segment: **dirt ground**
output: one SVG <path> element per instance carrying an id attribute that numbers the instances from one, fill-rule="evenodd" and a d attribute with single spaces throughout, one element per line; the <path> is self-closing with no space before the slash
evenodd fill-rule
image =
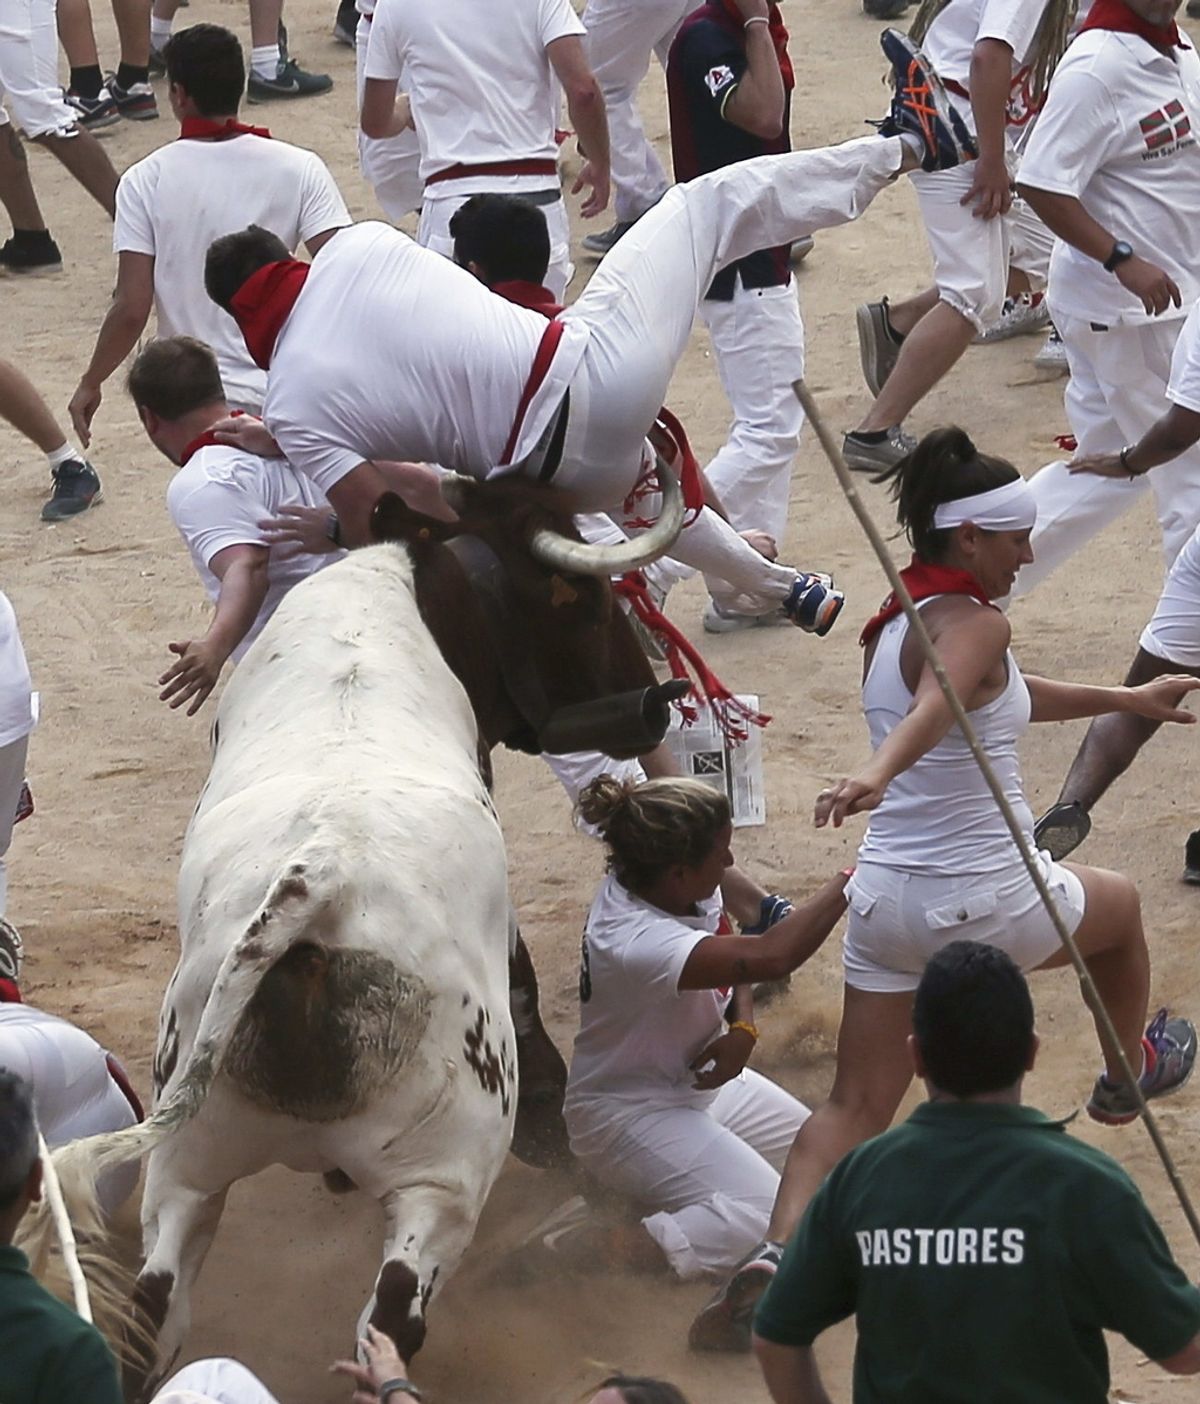
<path id="1" fill-rule="evenodd" d="M 116 378 L 98 417 L 92 455 L 104 477 L 106 503 L 77 522 L 46 528 L 36 518 L 47 484 L 39 454 L 0 425 L 2 583 L 18 612 L 44 715 L 29 754 L 38 814 L 19 829 L 10 855 L 10 913 L 26 936 L 28 997 L 82 1024 L 123 1057 L 147 1091 L 159 999 L 176 957 L 174 879 L 183 830 L 206 771 L 207 720 L 169 712 L 155 697 L 169 642 L 203 630 L 207 606 L 164 508 L 169 468 L 144 439 Z M 496 1276 L 506 1248 L 569 1191 L 566 1183 L 509 1162 L 464 1267 L 432 1308 L 429 1342 L 413 1373 L 444 1404 L 567 1404 L 608 1366 L 674 1378 L 695 1402 L 767 1398 L 752 1362 L 689 1355 L 685 1327 L 709 1289 L 604 1276 L 512 1286 Z M 711 639 L 700 634 L 701 587 L 693 583 L 672 595 L 669 608 L 731 685 L 758 692 L 775 719 L 765 735 L 768 824 L 737 833 L 738 859 L 769 888 L 800 896 L 851 858 L 862 825 L 817 834 L 810 823 L 815 791 L 862 760 L 867 742 L 858 704 L 858 627 L 885 591 L 882 577 L 808 430 L 796 468 L 787 558 L 835 571 L 851 600 L 842 623 L 824 642 L 784 629 Z M 324 1368 L 349 1342 L 379 1259 L 377 1212 L 354 1196 L 333 1200 L 318 1183 L 277 1170 L 236 1188 L 198 1290 L 187 1355 L 232 1353 L 259 1371 L 284 1404 L 324 1404 L 347 1396 Z M 1183 840 L 1195 821 L 1195 732 L 1163 734 L 1100 809 L 1086 858 L 1130 871 L 1141 886 L 1154 964 L 1154 999 L 1200 1013 L 1194 952 L 1199 894 L 1179 883 Z M 1155 524 L 1145 508 L 1132 514 L 1012 613 L 1017 654 L 1027 670 L 1066 678 L 1117 681 L 1155 600 L 1160 576 Z M 538 761 L 500 756 L 497 794 L 509 844 L 515 897 L 538 965 L 550 1028 L 564 1052 L 574 1032 L 577 938 L 601 863 L 598 849 L 572 831 L 561 790 Z M 809 336 L 809 381 L 835 431 L 851 426 L 864 403 L 852 309 L 866 294 L 902 296 L 928 281 L 928 259 L 910 189 L 901 181 L 855 225 L 823 234 L 798 277 Z M 68 263 L 61 277 L 4 283 L 0 352 L 20 362 L 63 418 L 115 276 L 106 219 L 48 156 L 29 154 L 45 213 Z M 1054 456 L 1053 437 L 1066 429 L 1059 381 L 1044 381 L 1032 367 L 1035 338 L 973 351 L 910 423 L 917 432 L 952 421 L 1029 473 Z M 850 0 L 815 0 L 794 16 L 795 143 L 812 146 L 857 134 L 886 104 L 876 29 Z M 333 169 L 356 217 L 376 214 L 355 162 L 352 54 L 330 40 L 331 3 L 294 0 L 287 12 L 293 51 L 306 66 L 335 74 L 331 96 L 253 110 L 281 136 L 317 149 Z M 768 1015 L 756 1065 L 815 1103 L 829 1088 L 840 991 L 839 943 L 832 939 Z M 1056 1115 L 1079 1109 L 1098 1067 L 1094 1038 L 1072 978 L 1064 974 L 1035 981 L 1043 1051 L 1028 1098 Z M 1119 1157 L 1139 1182 L 1193 1276 L 1200 1257 L 1143 1130 L 1106 1131 L 1082 1121 L 1076 1132 Z M 697 333 L 670 393 L 703 459 L 721 444 L 728 414 L 703 332 Z M 1083 725 L 1041 726 L 1024 744 L 1025 774 L 1035 810 L 1054 797 Z M 1113 1379 L 1129 1400 L 1180 1401 L 1190 1388 L 1116 1346 Z M 1194 1090 L 1163 1106 L 1160 1121 L 1187 1184 L 1200 1167 Z M 119 125 L 104 141 L 119 171 L 174 134 L 167 115 L 157 123 Z M 833 1397 L 847 1400 L 854 1331 L 845 1325 L 819 1347 Z M 229 0 L 196 0 L 179 21 L 213 19 L 247 31 L 246 8 Z M 665 149 L 665 107 L 657 69 L 643 90 L 648 130 Z M 96 10 L 105 63 L 116 63 L 111 16 Z M 867 500 L 886 519 L 882 490 L 866 486 Z M 581 258 L 577 289 L 593 265 Z"/>

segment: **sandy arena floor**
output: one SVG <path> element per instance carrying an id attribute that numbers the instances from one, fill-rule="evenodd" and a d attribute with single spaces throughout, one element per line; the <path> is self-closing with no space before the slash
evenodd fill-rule
<path id="1" fill-rule="evenodd" d="M 115 377 L 99 415 L 92 454 L 103 475 L 107 502 L 75 523 L 46 528 L 36 518 L 47 484 L 41 456 L 0 425 L 2 583 L 17 609 L 44 714 L 29 755 L 38 814 L 19 829 L 10 856 L 10 913 L 26 936 L 29 998 L 82 1024 L 127 1060 L 141 1089 L 147 1090 L 159 999 L 175 959 L 175 872 L 184 827 L 206 772 L 207 720 L 170 712 L 155 697 L 169 642 L 203 630 L 207 606 L 164 507 L 169 467 L 149 446 Z M 568 1188 L 510 1161 L 463 1269 L 432 1309 L 429 1342 L 413 1373 L 443 1404 L 568 1404 L 607 1365 L 674 1378 L 695 1402 L 767 1399 L 753 1363 L 688 1354 L 685 1327 L 709 1289 L 600 1277 L 513 1287 L 494 1280 L 503 1250 Z M 858 628 L 886 588 L 809 430 L 796 469 L 787 558 L 835 571 L 851 600 L 841 626 L 824 642 L 784 629 L 702 640 L 698 584 L 672 594 L 670 609 L 730 684 L 759 693 L 775 719 L 765 738 L 769 823 L 737 834 L 738 859 L 770 888 L 799 896 L 852 858 L 861 820 L 839 833 L 813 831 L 810 814 L 817 789 L 862 761 L 867 741 L 858 705 Z M 259 1371 L 285 1404 L 320 1404 L 348 1397 L 324 1367 L 346 1349 L 379 1259 L 377 1213 L 357 1197 L 333 1200 L 318 1183 L 275 1170 L 235 1189 L 197 1294 L 188 1354 L 232 1353 Z M 1194 947 L 1200 893 L 1179 883 L 1183 839 L 1195 823 L 1195 734 L 1179 728 L 1159 737 L 1099 811 L 1086 859 L 1127 869 L 1141 884 L 1154 963 L 1154 999 L 1200 1014 Z M 1157 535 L 1149 510 L 1137 511 L 1013 612 L 1016 651 L 1026 670 L 1074 679 L 1117 681 L 1131 656 L 1160 584 Z M 510 846 L 514 891 L 539 970 L 551 1031 L 565 1051 L 574 1032 L 577 941 L 602 855 L 571 829 L 563 793 L 539 762 L 500 756 L 497 792 Z M 809 336 L 810 383 L 835 431 L 851 427 L 864 401 L 852 309 L 866 295 L 904 296 L 928 281 L 929 264 L 911 191 L 901 181 L 856 224 L 823 235 L 798 276 Z M 45 153 L 29 151 L 46 216 L 68 262 L 61 277 L 4 283 L 0 351 L 22 364 L 60 415 L 84 366 L 115 276 L 107 220 Z M 917 432 L 952 421 L 1029 473 L 1054 456 L 1053 437 L 1066 429 L 1059 381 L 1044 381 L 1031 365 L 1038 339 L 975 349 L 910 423 Z M 792 133 L 799 146 L 854 136 L 887 105 L 876 33 L 852 0 L 819 0 L 792 15 L 799 82 Z M 355 162 L 352 54 L 329 39 L 333 4 L 294 0 L 287 13 L 293 51 L 307 67 L 335 74 L 334 93 L 309 102 L 252 109 L 252 119 L 323 154 L 357 217 L 376 214 Z M 757 1065 L 815 1103 L 829 1086 L 840 986 L 839 944 L 832 939 L 768 1015 Z M 1055 1115 L 1080 1107 L 1098 1067 L 1093 1033 L 1071 976 L 1036 980 L 1043 1053 L 1028 1096 Z M 1158 1212 L 1181 1260 L 1195 1276 L 1200 1258 L 1143 1130 L 1106 1131 L 1082 1121 L 1077 1133 L 1121 1158 Z M 722 443 L 727 414 L 703 331 L 697 333 L 670 393 L 703 459 Z M 1023 750 L 1034 809 L 1051 800 L 1084 728 L 1076 724 L 1038 727 Z M 1191 1388 L 1117 1346 L 1113 1378 L 1126 1399 L 1182 1401 Z M 1161 1125 L 1189 1184 L 1200 1166 L 1195 1089 L 1162 1106 Z M 119 171 L 174 134 L 168 115 L 156 123 L 118 125 L 104 141 Z M 826 1336 L 819 1351 L 834 1398 L 848 1399 L 852 1327 Z M 210 19 L 247 31 L 246 7 L 228 0 L 196 0 L 179 21 Z M 657 69 L 644 89 L 647 127 L 665 148 L 665 107 Z M 116 64 L 111 15 L 97 5 L 104 62 Z M 866 498 L 885 520 L 883 491 L 865 485 Z M 581 258 L 577 288 L 593 265 Z"/>

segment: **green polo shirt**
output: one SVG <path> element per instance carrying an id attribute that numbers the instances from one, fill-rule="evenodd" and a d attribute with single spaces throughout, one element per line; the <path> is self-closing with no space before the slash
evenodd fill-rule
<path id="1" fill-rule="evenodd" d="M 839 1163 L 812 1201 L 755 1316 L 755 1331 L 769 1342 L 808 1347 L 823 1330 L 852 1314 L 858 1315 L 853 1404 L 1106 1404 L 1110 1378 L 1103 1330 L 1117 1331 L 1153 1360 L 1177 1354 L 1200 1330 L 1200 1294 L 1174 1262 L 1162 1233 L 1129 1176 L 1114 1160 L 1066 1134 L 1062 1124 L 1019 1105 L 926 1102 L 905 1123 L 854 1150 Z"/>
<path id="2" fill-rule="evenodd" d="M 13 1246 L 0 1246 L 0 1404 L 123 1404 L 114 1360 L 100 1333 L 40 1285 L 30 1273 L 26 1256 Z"/>

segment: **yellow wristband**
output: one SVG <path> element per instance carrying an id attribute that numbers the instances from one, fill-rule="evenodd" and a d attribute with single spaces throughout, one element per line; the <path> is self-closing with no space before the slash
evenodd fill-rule
<path id="1" fill-rule="evenodd" d="M 729 1031 L 740 1030 L 748 1033 L 756 1043 L 759 1038 L 759 1032 L 756 1026 L 752 1023 L 740 1020 L 730 1023 L 728 1026 Z"/>

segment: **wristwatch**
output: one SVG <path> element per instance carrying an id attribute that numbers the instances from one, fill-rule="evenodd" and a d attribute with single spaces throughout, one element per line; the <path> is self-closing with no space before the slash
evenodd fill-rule
<path id="1" fill-rule="evenodd" d="M 1103 268 L 1110 273 L 1115 271 L 1118 265 L 1132 257 L 1134 251 L 1128 242 L 1121 240 L 1116 240 L 1113 245 L 1111 252 L 1103 264 Z"/>
<path id="2" fill-rule="evenodd" d="M 395 1377 L 381 1383 L 377 1391 L 379 1400 L 384 1404 L 391 1395 L 402 1393 L 418 1401 L 422 1401 L 424 1397 L 423 1393 L 410 1381 L 403 1377 Z"/>

